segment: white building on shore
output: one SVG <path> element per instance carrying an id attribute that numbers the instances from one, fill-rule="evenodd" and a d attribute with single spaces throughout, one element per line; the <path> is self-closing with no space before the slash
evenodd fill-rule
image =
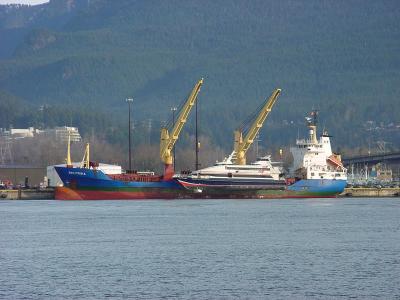
<path id="1" fill-rule="evenodd" d="M 24 138 L 34 138 L 40 136 L 48 136 L 57 140 L 64 142 L 68 141 L 68 136 L 70 136 L 72 142 L 81 142 L 82 138 L 77 127 L 59 126 L 61 127 L 56 127 L 48 129 L 40 130 L 33 127 L 19 129 L 15 128 L 12 128 L 8 130 L 1 128 L 0 131 L 0 135 L 8 138 L 12 140 Z"/>

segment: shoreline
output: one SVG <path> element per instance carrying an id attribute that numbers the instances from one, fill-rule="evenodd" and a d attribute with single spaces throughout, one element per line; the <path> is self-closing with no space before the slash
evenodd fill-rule
<path id="1" fill-rule="evenodd" d="M 6 190 L 0 190 L 0 200 L 54 200 L 54 195 L 55 191 L 54 187 L 41 190 L 35 189 L 28 189 Z M 344 192 L 338 195 L 338 198 L 359 198 L 388 197 L 400 197 L 400 188 L 379 188 L 362 187 L 358 188 L 345 188 Z"/>

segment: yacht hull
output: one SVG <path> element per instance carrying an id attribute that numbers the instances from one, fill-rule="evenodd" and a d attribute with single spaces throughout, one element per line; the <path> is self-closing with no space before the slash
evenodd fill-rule
<path id="1" fill-rule="evenodd" d="M 204 180 L 197 181 L 192 179 L 183 179 L 181 178 L 177 180 L 188 189 L 203 195 L 206 198 L 269 198 L 273 199 L 280 198 L 309 198 L 334 197 L 343 192 L 346 185 L 346 180 L 314 179 L 308 179 L 300 180 L 290 185 L 282 184 L 281 181 L 268 185 L 263 184 L 253 185 L 238 185 L 236 184 L 216 185 L 215 182 L 208 183 Z"/>

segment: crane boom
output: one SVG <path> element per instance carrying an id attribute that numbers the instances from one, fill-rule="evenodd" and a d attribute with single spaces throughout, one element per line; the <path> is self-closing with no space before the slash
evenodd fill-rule
<path id="1" fill-rule="evenodd" d="M 235 139 L 234 144 L 234 150 L 236 155 L 236 159 L 235 163 L 241 165 L 246 164 L 246 153 L 252 144 L 260 129 L 263 125 L 279 95 L 282 89 L 276 89 L 272 94 L 266 103 L 262 108 L 259 113 L 257 117 L 250 128 L 245 138 L 243 140 L 243 134 L 241 130 L 236 130 L 234 134 Z"/>
<path id="2" fill-rule="evenodd" d="M 197 82 L 185 103 L 181 110 L 173 128 L 170 133 L 166 127 L 161 128 L 160 151 L 160 159 L 165 163 L 165 168 L 164 177 L 172 177 L 173 173 L 172 166 L 173 161 L 173 157 L 171 153 L 174 146 L 179 137 L 180 132 L 182 131 L 183 127 L 186 122 L 190 112 L 194 105 L 196 101 L 201 87 L 203 83 L 203 78 Z"/>

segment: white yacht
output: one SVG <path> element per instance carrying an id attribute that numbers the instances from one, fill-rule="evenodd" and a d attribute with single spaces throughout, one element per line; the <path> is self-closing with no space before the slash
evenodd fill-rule
<path id="1" fill-rule="evenodd" d="M 278 162 L 272 162 L 269 155 L 257 159 L 254 163 L 243 165 L 234 164 L 235 158 L 235 151 L 229 157 L 220 162 L 218 162 L 213 166 L 194 171 L 190 174 L 186 175 L 179 175 L 175 177 L 184 187 L 191 189 L 197 189 L 200 191 L 209 188 L 252 189 L 261 189 L 282 188 L 285 184 L 284 174 L 283 170 L 282 163 Z"/>

